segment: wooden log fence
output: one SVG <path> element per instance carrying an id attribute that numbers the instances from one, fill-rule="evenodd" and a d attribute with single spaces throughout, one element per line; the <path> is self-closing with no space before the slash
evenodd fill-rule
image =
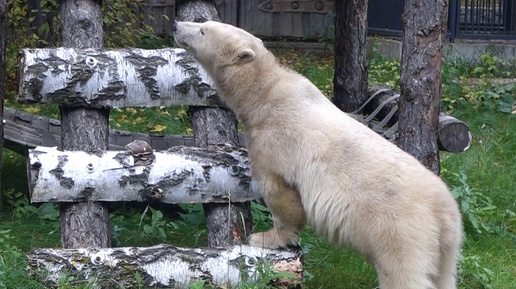
<path id="1" fill-rule="evenodd" d="M 73 274 L 77 281 L 105 276 L 125 288 L 143 286 L 133 282 L 136 273 L 144 277 L 144 286 L 171 288 L 188 288 L 193 281 L 202 280 L 219 287 L 235 284 L 244 278 L 241 272 L 258 272 L 255 268 L 270 263 L 276 271 L 295 273 L 290 281 L 276 284 L 284 288 L 297 288 L 302 278 L 302 251 L 273 251 L 236 245 L 218 249 L 210 248 L 188 249 L 163 245 L 147 248 L 109 248 L 109 214 L 106 201 L 135 201 L 175 203 L 180 202 L 224 203 L 216 212 L 217 217 L 207 219 L 207 225 L 228 232 L 213 232 L 221 236 L 232 236 L 234 241 L 214 244 L 228 245 L 244 242 L 251 224 L 249 205 L 241 206 L 235 203 L 258 199 L 259 195 L 252 181 L 245 149 L 223 145 L 204 148 L 178 147 L 163 151 L 154 151 L 146 142 L 136 141 L 128 144 L 125 151 L 107 151 L 109 141 L 108 118 L 110 108 L 185 105 L 201 107 L 224 107 L 218 97 L 213 83 L 193 58 L 180 49 L 143 50 L 137 49 L 103 50 L 102 44 L 100 1 L 91 0 L 78 2 L 69 0 L 62 0 L 59 12 L 63 21 L 63 43 L 72 48 L 38 49 L 23 49 L 22 54 L 19 101 L 27 103 L 55 103 L 61 107 L 61 147 L 64 151 L 39 147 L 29 151 L 29 178 L 32 202 L 59 202 L 61 206 L 61 226 L 62 244 L 66 249 L 35 249 L 29 256 L 29 272 L 50 285 L 55 284 L 63 274 Z M 228 207 L 239 207 L 233 217 L 219 217 L 222 213 L 230 211 Z M 240 261 L 267 259 L 263 262 L 245 263 L 242 271 Z M 226 224 L 209 224 L 223 220 Z M 104 288 L 118 287 L 107 284 Z M 261 278 L 254 273 L 251 278 Z"/>

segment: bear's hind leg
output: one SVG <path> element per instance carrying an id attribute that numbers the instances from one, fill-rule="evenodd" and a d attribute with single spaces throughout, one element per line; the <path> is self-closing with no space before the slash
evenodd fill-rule
<path id="1" fill-rule="evenodd" d="M 457 261 L 462 243 L 461 215 L 457 212 L 455 218 L 444 219 L 444 217 L 442 222 L 445 224 L 444 230 L 442 230 L 440 239 L 441 241 L 440 245 L 441 249 L 441 257 L 438 277 L 437 282 L 437 289 L 453 289 L 457 288 Z"/>
<path id="2" fill-rule="evenodd" d="M 457 288 L 457 253 L 459 250 L 459 248 L 450 248 L 442 255 L 441 265 L 439 275 L 436 282 L 438 289 L 453 289 Z"/>
<path id="3" fill-rule="evenodd" d="M 296 245 L 299 237 L 300 232 L 304 227 L 306 220 L 299 193 L 295 190 L 291 188 L 279 177 L 268 177 L 265 182 L 261 181 L 264 200 L 272 214 L 274 225 L 269 231 L 252 234 L 248 239 L 248 243 L 253 246 L 269 248 L 275 248 L 284 247 L 290 245 Z"/>
<path id="4" fill-rule="evenodd" d="M 378 276 L 379 288 L 382 289 L 437 289 L 435 282 L 435 275 L 431 273 L 418 272 L 418 270 L 413 270 L 416 268 L 409 268 L 411 269 L 404 268 L 398 264 L 391 263 L 389 269 L 385 269 L 385 266 L 375 266 Z"/>
<path id="5" fill-rule="evenodd" d="M 418 238 L 413 234 L 404 235 L 408 232 L 401 232 L 379 240 L 372 260 L 378 274 L 379 288 L 384 289 L 438 289 L 436 283 L 440 258 L 440 254 L 439 241 L 435 238 L 428 235 L 423 231 L 421 232 L 422 238 Z"/>

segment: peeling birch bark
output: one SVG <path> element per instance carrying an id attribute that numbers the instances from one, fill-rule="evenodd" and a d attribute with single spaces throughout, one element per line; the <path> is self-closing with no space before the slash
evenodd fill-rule
<path id="1" fill-rule="evenodd" d="M 66 106 L 81 106 L 97 108 L 138 107 L 183 105 L 204 106 L 218 106 L 222 104 L 218 97 L 213 83 L 206 73 L 194 59 L 182 49 L 176 48 L 170 48 L 153 50 L 137 49 L 122 49 L 112 50 L 65 48 L 47 48 L 43 49 L 22 49 L 22 63 L 20 71 L 20 84 L 19 88 L 20 102 L 55 103 Z"/>
<path id="2" fill-rule="evenodd" d="M 34 249 L 28 256 L 28 270 L 30 275 L 38 278 L 50 285 L 57 285 L 62 275 L 74 276 L 74 282 L 92 282 L 101 288 L 138 288 L 152 286 L 152 288 L 189 288 L 190 284 L 203 279 L 205 284 L 220 288 L 241 284 L 243 280 L 256 280 L 260 278 L 260 266 L 269 266 L 276 272 L 286 272 L 291 273 L 293 278 L 280 278 L 272 282 L 271 287 L 280 288 L 301 288 L 303 267 L 301 250 L 289 251 L 280 251 L 240 245 L 224 248 L 181 248 L 168 245 L 158 245 L 150 247 L 138 247 L 71 249 Z M 136 277 L 137 273 L 141 277 L 141 282 Z"/>
<path id="3" fill-rule="evenodd" d="M 38 147 L 29 151 L 29 182 L 31 202 L 71 202 L 94 201 L 129 201 L 175 203 L 239 202 L 259 199 L 260 195 L 252 179 L 246 150 L 228 145 L 221 145 L 204 149 L 191 147 L 175 147 L 165 151 L 156 152 L 142 160 L 128 151 L 104 151 L 89 153 L 78 151 L 59 151 L 55 148 Z"/>

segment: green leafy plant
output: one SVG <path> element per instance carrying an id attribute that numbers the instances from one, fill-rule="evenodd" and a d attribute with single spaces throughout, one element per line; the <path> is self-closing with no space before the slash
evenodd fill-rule
<path id="1" fill-rule="evenodd" d="M 273 267 L 271 265 L 269 261 L 265 259 L 256 260 L 256 272 L 250 276 L 247 274 L 249 273 L 242 269 L 241 273 L 242 283 L 236 288 L 241 289 L 266 289 L 270 288 L 271 283 L 275 282 L 279 279 L 294 279 L 298 278 L 293 274 L 288 272 L 279 272 Z"/>
<path id="2" fill-rule="evenodd" d="M 27 213 L 27 207 L 29 204 L 27 199 L 24 194 L 24 193 L 17 191 L 14 190 L 14 188 L 7 188 L 3 193 L 3 201 L 5 202 L 8 207 L 12 208 L 13 214 L 13 216 L 17 218 L 21 218 L 23 216 Z"/>
<path id="3" fill-rule="evenodd" d="M 179 204 L 179 207 L 185 212 L 183 213 L 179 213 L 180 218 L 185 224 L 193 226 L 198 226 L 202 224 L 204 224 L 205 220 L 204 210 L 202 204 L 198 203 L 196 204 Z"/>
<path id="4" fill-rule="evenodd" d="M 459 281 L 459 285 L 469 288 L 472 282 L 477 286 L 488 289 L 493 288 L 492 284 L 493 278 L 495 278 L 494 272 L 490 269 L 482 265 L 482 261 L 478 255 L 471 255 L 465 256 L 463 251 L 459 258 L 459 262 L 458 275 L 460 276 Z"/>
<path id="5" fill-rule="evenodd" d="M 478 65 L 472 70 L 472 76 L 485 78 L 500 77 L 514 77 L 514 71 L 511 63 L 503 60 L 498 56 L 488 52 L 480 56 Z"/>
<path id="6" fill-rule="evenodd" d="M 369 85 L 373 86 L 378 85 L 383 85 L 396 90 L 399 88 L 400 74 L 400 62 L 396 59 L 389 59 L 382 55 L 379 54 L 374 57 L 368 60 L 368 68 L 369 74 L 368 79 Z"/>
<path id="7" fill-rule="evenodd" d="M 325 19 L 327 23 L 324 27 L 318 38 L 318 42 L 324 45 L 324 51 L 328 50 L 332 51 L 334 50 L 335 34 L 335 26 L 334 21 L 332 21 L 335 17 L 335 12 L 332 10 L 325 14 L 324 15 Z"/>
<path id="8" fill-rule="evenodd" d="M 201 289 L 205 288 L 206 281 L 202 280 L 200 280 L 195 282 L 191 284 L 190 283 L 189 289 Z"/>
<path id="9" fill-rule="evenodd" d="M 179 204 L 180 208 L 186 213 L 178 213 L 181 220 L 182 225 L 192 229 L 191 230 L 194 232 L 194 246 L 197 246 L 201 237 L 206 234 L 205 216 L 204 211 L 202 204 Z M 175 228 L 179 227 L 173 223 L 172 223 L 168 226 Z"/>
<path id="10" fill-rule="evenodd" d="M 142 234 L 147 235 L 158 236 L 162 240 L 166 240 L 167 236 L 165 232 L 166 222 L 163 218 L 163 213 L 159 210 L 154 209 L 148 205 L 142 214 L 140 221 L 140 228 L 144 228 L 143 229 Z M 146 215 L 150 209 L 151 214 L 150 223 L 144 224 L 143 223 Z"/>
<path id="11" fill-rule="evenodd" d="M 497 206 L 495 206 L 491 198 L 471 188 L 467 181 L 467 176 L 463 173 L 456 176 L 459 178 L 460 186 L 454 186 L 451 191 L 453 195 L 457 200 L 460 208 L 464 217 L 464 226 L 467 233 L 472 234 L 494 233 L 499 232 L 500 226 L 494 223 L 493 220 L 499 219 L 497 214 L 499 214 Z M 514 215 L 514 213 L 509 210 L 503 214 L 510 215 Z"/>
<path id="12" fill-rule="evenodd" d="M 254 222 L 264 226 L 268 226 L 272 225 L 273 221 L 272 216 L 270 212 L 267 207 L 260 202 L 254 201 L 252 202 L 251 203 L 251 213 L 253 217 Z"/>
<path id="13" fill-rule="evenodd" d="M 103 28 L 106 47 L 118 47 L 137 46 L 141 39 L 144 38 L 149 39 L 150 35 L 154 35 L 150 26 L 144 24 L 144 17 L 143 12 L 146 6 L 147 1 L 143 0 L 105 0 L 103 3 Z M 156 39 L 156 37 L 151 38 Z"/>
<path id="14" fill-rule="evenodd" d="M 31 206 L 27 206 L 27 211 L 37 215 L 41 221 L 42 220 L 54 222 L 58 220 L 60 216 L 59 204 L 55 203 L 44 203 L 39 206 L 40 207 Z"/>

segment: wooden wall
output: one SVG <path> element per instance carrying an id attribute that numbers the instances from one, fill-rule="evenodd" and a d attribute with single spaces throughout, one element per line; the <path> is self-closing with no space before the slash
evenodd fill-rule
<path id="1" fill-rule="evenodd" d="M 269 2 L 266 0 L 227 0 L 223 1 L 218 1 L 217 7 L 224 22 L 236 25 L 258 36 L 264 37 L 300 38 L 305 39 L 316 40 L 324 34 L 334 34 L 333 27 L 333 14 L 323 13 L 282 12 L 265 12 L 258 9 L 259 5 L 264 2 Z"/>

